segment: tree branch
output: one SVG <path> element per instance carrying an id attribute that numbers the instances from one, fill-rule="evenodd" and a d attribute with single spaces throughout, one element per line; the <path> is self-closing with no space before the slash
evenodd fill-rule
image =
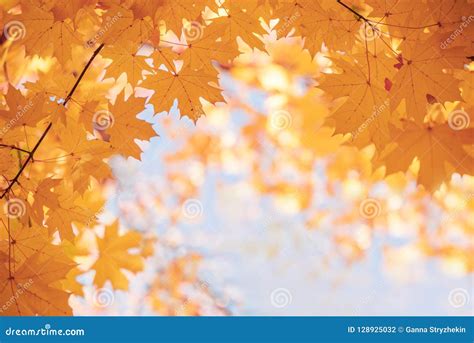
<path id="1" fill-rule="evenodd" d="M 337 4 L 338 3 L 351 12 L 358 17 L 359 20 L 363 20 L 370 25 L 370 21 L 366 18 L 351 8 L 340 0 L 337 0 Z"/>
<path id="2" fill-rule="evenodd" d="M 10 183 L 6 190 L 4 191 L 0 197 L 0 199 L 3 199 L 5 195 L 9 192 L 12 187 L 18 180 L 18 179 L 28 164 L 32 159 L 34 154 L 43 140 L 50 129 L 53 123 L 49 123 L 46 129 L 36 144 L 31 152 L 29 153 L 27 158 L 24 164 L 23 164 L 18 172 Z"/>
<path id="3" fill-rule="evenodd" d="M 19 178 L 26 167 L 33 158 L 34 154 L 42 142 L 52 126 L 52 122 L 51 121 L 30 153 L 25 150 L 21 150 L 28 153 L 28 156 L 24 164 L 23 164 L 18 172 L 5 190 L 0 197 L 2 200 L 5 196 L 11 189 L 15 183 L 17 183 Z M 103 42 L 99 47 L 95 50 L 76 81 L 74 85 L 66 97 L 62 105 L 64 108 L 72 97 L 80 82 L 94 59 L 100 51 L 104 46 Z"/>
<path id="4" fill-rule="evenodd" d="M 85 73 L 88 69 L 92 62 L 104 46 L 103 42 L 93 53 L 89 60 L 76 81 L 74 85 L 65 99 L 63 106 L 65 106 L 71 98 L 76 89 L 83 77 Z"/>
<path id="5" fill-rule="evenodd" d="M 0 148 L 2 147 L 12 149 L 10 150 L 15 150 L 29 154 L 30 152 L 30 151 L 19 148 L 13 145 L 1 144 L 0 143 Z"/>

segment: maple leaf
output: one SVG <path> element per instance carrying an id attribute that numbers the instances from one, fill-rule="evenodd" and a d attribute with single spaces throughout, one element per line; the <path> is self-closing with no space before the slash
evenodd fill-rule
<path id="1" fill-rule="evenodd" d="M 54 17 L 52 13 L 46 11 L 39 7 L 33 5 L 28 1 L 22 1 L 22 13 L 18 18 L 24 23 L 26 34 L 24 43 L 28 53 L 33 54 L 35 53 L 46 56 L 52 53 L 57 57 L 60 64 L 64 64 L 71 59 L 72 53 L 72 44 L 80 45 L 82 41 L 80 34 L 75 30 L 72 22 L 69 18 L 59 21 L 54 21 Z"/>
<path id="2" fill-rule="evenodd" d="M 9 110 L 0 110 L 0 117 L 12 124 L 14 126 L 26 125 L 31 126 L 35 126 L 45 115 L 42 113 L 45 100 L 45 94 L 40 92 L 28 98 L 23 96 L 20 91 L 15 88 L 11 87 L 6 96 L 6 100 Z"/>
<path id="3" fill-rule="evenodd" d="M 123 73 L 127 73 L 127 79 L 134 87 L 142 78 L 142 73 L 145 71 L 151 71 L 151 68 L 146 61 L 147 57 L 143 56 L 137 55 L 139 48 L 134 41 L 125 41 L 120 44 L 116 44 L 111 47 L 106 47 L 102 50 L 101 55 L 106 58 L 110 58 L 112 61 L 106 70 L 106 76 L 110 76 L 117 79 Z"/>
<path id="4" fill-rule="evenodd" d="M 183 24 L 183 19 L 187 19 L 189 21 L 193 21 L 197 20 L 204 9 L 208 1 L 204 0 L 193 1 L 192 3 L 186 0 L 161 0 L 155 15 L 155 22 L 164 21 L 166 25 L 166 28 L 172 30 L 175 34 L 180 34 Z"/>
<path id="5" fill-rule="evenodd" d="M 202 28 L 202 32 L 189 42 L 188 43 L 187 47 L 181 55 L 186 64 L 189 64 L 191 68 L 198 70 L 203 68 L 207 74 L 212 74 L 216 72 L 212 64 L 213 59 L 214 60 L 227 65 L 234 57 L 238 55 L 238 50 L 222 44 L 220 41 L 222 34 L 220 27 L 217 25 L 211 25 Z"/>
<path id="6" fill-rule="evenodd" d="M 141 150 L 135 142 L 135 139 L 148 140 L 156 134 L 150 124 L 143 120 L 138 119 L 137 116 L 140 112 L 144 110 L 145 99 L 132 97 L 126 100 L 125 100 L 120 93 L 117 97 L 115 104 L 109 107 L 112 119 L 110 127 L 105 130 L 110 136 L 110 142 L 112 146 L 116 151 L 125 155 L 134 157 L 138 159 L 140 158 Z"/>
<path id="7" fill-rule="evenodd" d="M 50 10 L 54 13 L 54 18 L 58 21 L 64 20 L 69 18 L 74 20 L 76 16 L 80 16 L 82 12 L 86 12 L 90 13 L 90 10 L 96 5 L 96 0 L 54 0 L 54 7 Z"/>
<path id="8" fill-rule="evenodd" d="M 41 38 L 50 31 L 54 22 L 54 15 L 51 13 L 39 7 L 34 5 L 29 1 L 24 0 L 21 2 L 22 10 L 22 15 L 18 19 L 25 25 L 25 34 L 24 43 L 28 53 L 33 53 L 38 50 L 36 45 L 50 44 L 50 41 L 45 41 L 41 42 Z"/>
<path id="9" fill-rule="evenodd" d="M 155 30 L 152 18 L 151 19 L 152 13 L 144 16 L 136 7 L 131 8 L 138 12 L 138 16 L 136 18 L 133 11 L 124 4 L 112 4 L 102 17 L 102 21 L 99 31 L 87 42 L 91 46 L 95 44 L 117 45 L 126 44 L 127 41 L 134 41 L 137 45 L 141 45 L 147 42 Z M 149 8 L 153 8 L 155 6 L 149 6 Z"/>
<path id="10" fill-rule="evenodd" d="M 256 14 L 255 10 L 258 4 L 253 0 L 249 0 L 244 4 L 232 1 L 222 3 L 220 8 L 223 13 L 218 17 L 212 20 L 211 26 L 214 26 L 213 30 L 219 30 L 222 34 L 222 40 L 228 44 L 232 49 L 237 50 L 237 45 L 236 40 L 238 37 L 251 46 L 263 50 L 264 47 L 263 42 L 258 36 L 267 33 L 260 24 L 258 16 Z"/>
<path id="11" fill-rule="evenodd" d="M 72 192 L 65 191 L 69 188 L 73 188 L 67 185 L 61 184 L 55 190 L 59 195 L 57 198 L 60 206 L 49 208 L 46 213 L 47 217 L 46 224 L 48 228 L 48 232 L 51 234 L 58 230 L 61 239 L 73 240 L 75 235 L 72 226 L 73 223 L 86 223 L 94 216 L 94 212 L 87 208 L 77 204 L 78 201 Z"/>
<path id="12" fill-rule="evenodd" d="M 46 230 L 40 227 L 27 228 L 16 225 L 11 225 L 8 234 L 4 229 L 0 235 L 0 252 L 9 256 L 8 270 L 2 263 L 0 267 L 0 287 L 2 291 L 0 295 L 0 302 L 8 306 L 3 306 L 3 314 L 8 315 L 71 315 L 72 312 L 68 304 L 69 294 L 55 287 L 53 283 L 64 278 L 68 271 L 74 267 L 74 263 L 64 253 L 62 247 L 52 244 Z"/>
<path id="13" fill-rule="evenodd" d="M 90 176 L 99 179 L 106 177 L 110 175 L 110 169 L 104 160 L 113 154 L 114 150 L 110 143 L 97 139 L 87 139 L 87 133 L 82 126 L 70 120 L 66 128 L 58 126 L 57 134 L 60 144 L 60 150 L 65 152 L 64 156 L 68 157 L 64 163 L 67 171 L 72 176 L 73 182 L 73 189 L 83 193 L 88 185 L 89 177 L 84 177 L 84 175 Z M 89 118 L 88 122 L 91 127 L 91 132 L 94 121 L 94 114 L 88 114 Z"/>
<path id="14" fill-rule="evenodd" d="M 38 254 L 34 254 L 21 264 L 16 267 L 15 271 L 10 272 L 2 265 L 0 269 L 0 302 L 6 305 L 6 310 L 2 311 L 5 315 L 19 315 L 32 316 L 39 315 L 46 316 L 71 315 L 72 311 L 68 304 L 69 293 L 52 286 L 51 284 L 64 277 L 67 272 L 73 267 L 72 263 L 66 263 L 53 257 L 44 258 L 40 258 Z"/>
<path id="15" fill-rule="evenodd" d="M 218 87 L 211 84 L 214 80 L 209 76 L 204 73 L 183 66 L 182 70 L 169 72 L 157 69 L 156 74 L 147 77 L 141 86 L 145 88 L 153 89 L 154 93 L 151 97 L 150 101 L 154 106 L 155 112 L 169 111 L 177 98 L 181 116 L 187 116 L 195 122 L 203 113 L 200 97 L 213 104 L 222 100 L 221 91 Z"/>
<path id="16" fill-rule="evenodd" d="M 157 10 L 162 4 L 161 2 L 155 1 L 151 2 L 147 0 L 135 0 L 131 6 L 130 8 L 133 12 L 135 18 L 139 18 L 141 19 L 147 17 L 155 18 L 154 17 Z"/>
<path id="17" fill-rule="evenodd" d="M 320 84 L 320 88 L 337 98 L 344 96 L 343 102 L 334 112 L 332 116 L 336 122 L 336 133 L 351 133 L 354 144 L 363 147 L 373 142 L 378 146 L 383 146 L 389 138 L 390 104 L 389 96 L 382 78 L 389 74 L 380 62 L 390 60 L 388 56 L 384 54 L 372 55 L 368 52 L 366 56 L 351 61 L 344 58 L 335 59 L 336 65 L 343 70 L 340 74 L 328 74 Z M 379 68 L 374 68 L 375 62 L 370 69 L 371 61 L 377 60 Z"/>
<path id="18" fill-rule="evenodd" d="M 386 22 L 388 31 L 395 37 L 402 38 L 403 40 L 413 42 L 425 39 L 428 35 L 425 29 L 429 29 L 431 34 L 434 31 L 442 31 L 444 30 L 452 32 L 469 10 L 464 2 L 452 0 L 444 1 L 429 0 L 425 6 L 421 6 L 416 2 L 408 0 L 394 0 L 380 1 L 368 0 L 367 3 L 372 9 L 370 16 L 377 17 L 377 22 Z"/>
<path id="19" fill-rule="evenodd" d="M 98 250 L 99 256 L 91 269 L 96 271 L 94 279 L 94 284 L 98 287 L 103 287 L 106 281 L 110 281 L 114 289 L 128 289 L 128 279 L 122 271 L 123 268 L 135 273 L 143 269 L 143 259 L 140 255 L 128 252 L 133 248 L 139 248 L 142 240 L 140 233 L 129 231 L 122 235 L 119 234 L 119 229 L 118 222 L 116 221 L 111 225 L 106 227 L 103 238 L 97 237 Z"/>
<path id="20" fill-rule="evenodd" d="M 276 10 L 275 16 L 280 20 L 276 27 L 276 30 L 279 36 L 285 36 L 295 28 L 295 35 L 300 35 L 305 38 L 305 46 L 313 55 L 320 51 L 323 43 L 331 49 L 338 50 L 350 50 L 355 43 L 356 34 L 360 32 L 362 23 L 353 14 L 348 11 L 341 10 L 341 6 L 335 6 L 333 1 L 331 6 L 320 2 L 309 0 L 298 0 L 294 1 L 282 1 L 283 5 Z"/>
<path id="21" fill-rule="evenodd" d="M 474 166 L 473 151 L 472 151 L 474 140 L 474 129 L 470 128 L 459 130 L 454 130 L 447 124 L 433 126 L 426 124 L 422 126 L 412 122 L 406 122 L 402 129 L 393 128 L 393 133 L 394 141 L 383 150 L 379 159 L 380 163 L 386 166 L 388 173 L 407 170 L 415 157 L 420 161 L 420 168 L 418 176 L 418 182 L 430 190 L 436 189 L 442 182 L 448 181 L 452 173 L 457 172 L 461 174 L 467 174 L 472 173 Z"/>
<path id="22" fill-rule="evenodd" d="M 15 174 L 15 170 L 16 168 L 14 167 L 15 159 L 13 155 L 13 149 L 0 149 L 0 173 L 1 177 L 5 180 L 9 180 L 13 178 Z"/>
<path id="23" fill-rule="evenodd" d="M 393 85 L 389 93 L 392 100 L 391 106 L 394 108 L 400 104 L 403 99 L 406 103 L 406 111 L 409 116 L 413 118 L 419 123 L 423 123 L 429 103 L 427 97 L 431 96 L 435 101 L 440 102 L 461 100 L 459 88 L 459 80 L 454 79 L 447 71 L 456 68 L 462 68 L 465 58 L 460 48 L 449 49 L 441 53 L 439 49 L 434 49 L 432 41 L 427 41 L 423 43 L 404 44 L 400 65 L 395 65 L 398 70 L 393 79 Z"/>
<path id="24" fill-rule="evenodd" d="M 48 178 L 41 181 L 36 188 L 34 194 L 34 202 L 32 208 L 35 218 L 38 223 L 42 223 L 44 219 L 44 214 L 43 207 L 54 208 L 59 207 L 58 195 L 54 193 L 51 189 L 58 185 L 61 180 L 57 180 Z"/>

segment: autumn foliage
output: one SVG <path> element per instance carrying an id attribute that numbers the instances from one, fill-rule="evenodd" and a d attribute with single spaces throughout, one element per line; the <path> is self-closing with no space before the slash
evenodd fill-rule
<path id="1" fill-rule="evenodd" d="M 165 160 L 172 166 L 194 158 L 204 165 L 224 165 L 234 154 L 248 157 L 252 186 L 263 194 L 292 199 L 298 211 L 307 211 L 306 224 L 311 231 L 326 219 L 334 222 L 334 241 L 341 255 L 351 261 L 363 256 L 364 242 L 354 237 L 346 225 L 363 220 L 368 237 L 377 227 L 389 231 L 416 218 L 416 236 L 413 245 L 424 254 L 454 261 L 465 274 L 474 271 L 471 255 L 473 247 L 474 129 L 470 120 L 474 102 L 473 73 L 474 2 L 467 0 L 382 1 L 288 0 L 205 1 L 177 0 L 6 0 L 0 4 L 1 107 L 0 116 L 1 227 L 0 232 L 0 306 L 3 315 L 73 315 L 68 301 L 71 294 L 83 296 L 83 285 L 77 280 L 82 274 L 94 271 L 93 286 L 100 288 L 109 283 L 114 290 L 128 290 L 130 274 L 141 272 L 159 237 L 121 227 L 119 219 L 99 230 L 94 228 L 105 204 L 104 188 L 113 178 L 108 162 L 114 154 L 139 159 L 149 140 L 159 140 L 160 133 L 138 115 L 148 107 L 172 130 L 169 117 L 163 115 L 177 105 L 181 117 L 196 123 L 227 115 L 237 108 L 247 112 L 248 120 L 239 130 L 240 142 L 231 149 L 223 143 L 222 133 L 198 128 L 181 136 L 186 144 Z M 154 279 L 149 296 L 157 313 L 174 314 L 186 297 L 178 290 L 180 282 L 199 283 L 195 270 L 201 256 L 191 254 L 173 261 Z M 324 160 L 328 194 L 335 194 L 341 182 L 354 209 L 335 218 L 314 206 L 313 196 L 318 190 L 312 169 L 318 160 Z M 274 101 L 266 113 L 252 108 L 243 101 L 223 96 L 221 82 L 223 73 L 249 86 L 265 90 Z M 169 173 L 169 184 L 176 184 L 181 202 L 195 195 L 197 186 L 187 179 L 185 167 Z M 456 214 L 429 231 L 424 219 L 428 209 L 424 199 L 429 199 L 445 212 Z M 382 182 L 386 188 L 385 196 L 372 196 L 368 190 Z M 277 157 L 266 168 L 260 163 L 268 154 L 268 145 Z M 301 177 L 298 182 L 283 176 L 289 167 Z M 186 314 L 200 314 L 199 304 L 188 304 Z M 412 207 L 395 206 L 389 199 L 395 196 Z M 169 209 L 170 220 L 179 221 L 179 211 Z M 450 241 L 452 230 L 463 237 L 462 241 Z M 157 295 L 164 290 L 171 295 L 166 302 Z M 213 297 L 206 284 L 205 293 Z"/>

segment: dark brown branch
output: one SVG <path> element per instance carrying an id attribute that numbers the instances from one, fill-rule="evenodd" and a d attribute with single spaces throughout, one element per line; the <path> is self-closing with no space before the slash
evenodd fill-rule
<path id="1" fill-rule="evenodd" d="M 337 2 L 356 16 L 357 16 L 358 20 L 362 20 L 371 27 L 374 32 L 376 31 L 378 32 L 379 30 L 374 24 L 373 22 L 362 15 L 344 3 L 340 0 L 337 0 Z"/>
<path id="2" fill-rule="evenodd" d="M 18 179 L 28 164 L 32 159 L 34 154 L 50 129 L 53 123 L 49 123 L 46 129 L 43 133 L 31 152 L 29 153 L 27 158 L 25 162 L 20 169 L 5 191 L 4 191 L 0 197 L 2 199 L 3 199 L 5 195 L 9 192 L 12 187 L 18 180 Z"/>
<path id="3" fill-rule="evenodd" d="M 93 53 L 91 57 L 84 68 L 69 93 L 66 97 L 64 102 L 63 105 L 64 107 L 68 103 L 76 89 L 83 77 L 85 73 L 88 69 L 92 62 L 100 51 L 104 46 L 103 42 Z"/>
<path id="4" fill-rule="evenodd" d="M 338 3 L 355 15 L 358 17 L 358 20 L 362 20 L 361 19 L 370 24 L 370 21 L 366 18 L 360 14 L 356 11 L 351 8 L 340 0 L 337 0 L 337 4 Z"/>
<path id="5" fill-rule="evenodd" d="M 44 139 L 46 135 L 52 127 L 52 122 L 50 122 L 31 152 L 28 152 L 28 156 L 25 162 L 21 167 L 18 172 L 5 190 L 0 197 L 2 200 L 5 196 L 11 189 L 14 184 L 17 183 L 19 178 L 26 167 L 33 158 L 34 154 Z M 62 105 L 65 107 L 66 105 L 72 97 L 80 82 L 94 59 L 100 51 L 104 46 L 102 43 L 94 52 L 80 74 L 74 85 L 66 97 Z"/>
<path id="6" fill-rule="evenodd" d="M 12 149 L 10 150 L 15 150 L 29 154 L 30 152 L 30 151 L 22 149 L 12 145 L 2 144 L 0 144 L 0 148 L 2 147 Z"/>

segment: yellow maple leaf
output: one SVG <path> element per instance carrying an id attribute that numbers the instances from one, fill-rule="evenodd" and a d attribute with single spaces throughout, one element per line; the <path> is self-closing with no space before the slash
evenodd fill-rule
<path id="1" fill-rule="evenodd" d="M 202 98 L 213 104 L 219 101 L 223 101 L 220 89 L 211 83 L 216 81 L 209 75 L 204 72 L 196 71 L 185 66 L 185 67 L 178 71 L 171 71 L 157 70 L 155 74 L 147 77 L 141 86 L 145 88 L 153 89 L 154 93 L 151 97 L 150 101 L 154 106 L 155 112 L 169 111 L 173 105 L 175 100 L 178 99 L 178 106 L 182 117 L 187 116 L 195 122 L 203 114 L 202 105 L 200 99 Z"/>
<path id="2" fill-rule="evenodd" d="M 134 41 L 125 41 L 110 47 L 106 47 L 101 51 L 101 55 L 112 60 L 111 64 L 106 68 L 106 76 L 111 76 L 117 79 L 122 73 L 126 73 L 128 82 L 135 86 L 142 78 L 142 74 L 145 70 L 150 72 L 151 68 L 146 61 L 147 56 L 142 56 L 137 54 L 140 47 Z"/>
<path id="3" fill-rule="evenodd" d="M 142 242 L 142 236 L 137 232 L 129 231 L 122 235 L 119 232 L 119 224 L 117 220 L 111 225 L 106 227 L 103 238 L 96 237 L 98 248 L 98 257 L 91 269 L 96 271 L 94 279 L 94 284 L 99 287 L 103 287 L 106 281 L 110 281 L 114 289 L 128 289 L 128 279 L 121 269 L 125 269 L 135 273 L 143 270 L 143 257 L 136 253 L 129 252 L 130 249 L 139 248 Z"/>
<path id="4" fill-rule="evenodd" d="M 443 182 L 449 181 L 452 173 L 456 172 L 462 174 L 472 174 L 474 167 L 473 149 L 474 137 L 474 129 L 470 128 L 459 130 L 454 130 L 447 124 L 433 126 L 429 124 L 421 125 L 411 122 L 406 122 L 403 129 L 399 129 L 393 128 L 393 134 L 394 140 L 382 151 L 379 159 L 379 163 L 385 165 L 388 173 L 407 170 L 414 159 L 417 158 L 420 163 L 420 168 L 418 176 L 418 182 L 430 190 L 434 190 Z"/>

